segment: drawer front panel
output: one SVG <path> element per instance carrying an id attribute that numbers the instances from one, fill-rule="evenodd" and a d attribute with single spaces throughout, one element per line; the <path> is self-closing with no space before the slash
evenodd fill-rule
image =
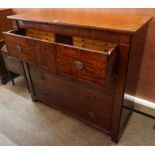
<path id="1" fill-rule="evenodd" d="M 89 123 L 93 125 L 108 131 L 110 132 L 111 126 L 111 117 L 109 116 L 104 115 L 103 111 L 102 113 L 99 113 L 94 107 L 99 106 L 97 105 L 93 107 L 87 104 L 83 104 L 83 102 L 78 102 L 77 98 L 73 98 L 75 97 L 69 96 L 67 98 L 66 94 L 61 93 L 61 91 L 53 90 L 52 87 L 50 88 L 43 86 L 45 85 L 40 85 L 39 83 L 33 82 L 33 86 L 35 91 L 36 98 L 46 103 L 72 115 Z M 97 108 L 104 109 L 104 107 L 103 107 L 99 107 Z"/>
<path id="2" fill-rule="evenodd" d="M 33 82 L 33 86 L 35 91 L 36 98 L 52 106 L 56 107 L 61 110 L 79 118 L 96 126 L 104 129 L 110 131 L 111 118 L 110 116 L 106 116 L 103 111 L 104 107 L 99 106 L 94 104 L 94 105 L 95 106 L 89 105 L 93 103 L 85 104 L 84 103 L 82 100 L 78 99 L 79 95 L 72 97 L 74 96 L 66 96 L 66 93 L 63 93 L 59 90 L 53 90 L 51 86 L 51 88 L 49 88 L 44 85 L 40 85 L 39 83 Z M 97 109 L 93 107 L 97 107 L 103 110 L 102 113 L 97 111 Z"/>
<path id="3" fill-rule="evenodd" d="M 101 128 L 110 132 L 111 128 L 111 117 L 107 117 L 103 112 L 102 114 L 97 112 L 96 110 L 91 107 L 86 105 L 83 105 L 80 101 L 79 103 L 75 100 L 78 100 L 74 98 L 74 103 L 71 97 L 68 98 L 59 92 L 57 91 L 53 91 L 52 89 L 46 87 L 35 82 L 33 82 L 36 98 L 43 102 L 44 102 L 65 112 L 82 120 L 99 128 Z M 58 94 L 59 93 L 59 96 Z"/>
<path id="4" fill-rule="evenodd" d="M 106 117 L 110 117 L 112 113 L 113 97 L 113 91 L 107 91 L 99 89 L 95 87 L 93 87 L 89 88 L 87 85 L 83 85 L 83 82 L 77 82 L 77 80 L 72 80 L 63 76 L 59 75 L 55 73 L 51 73 L 47 71 L 37 68 L 31 65 L 30 68 L 29 66 L 32 81 L 43 87 L 46 87 L 46 89 L 50 89 L 52 93 L 54 93 L 53 97 L 54 96 L 58 96 L 58 97 L 61 101 L 60 103 L 59 101 L 60 106 L 64 106 L 72 109 L 69 109 L 73 111 L 75 110 L 76 112 L 76 108 L 74 108 L 75 104 L 71 102 L 76 102 L 77 106 L 80 105 L 84 107 L 81 109 L 89 109 L 95 110 L 98 114 L 103 115 L 103 113 Z M 64 103 L 63 102 L 64 100 L 68 100 Z M 46 99 L 46 94 L 45 97 Z M 59 97 L 62 96 L 64 97 Z"/>
<path id="5" fill-rule="evenodd" d="M 18 58 L 24 61 L 35 63 L 36 63 L 35 48 L 35 44 L 33 39 L 22 36 L 7 32 L 5 33 L 4 34 L 4 35 L 8 51 L 10 55 Z"/>
<path id="6" fill-rule="evenodd" d="M 107 79 L 109 79 L 108 75 L 114 76 L 113 75 L 106 72 L 111 72 L 111 69 L 107 68 L 110 66 L 108 65 L 109 61 L 110 55 L 106 54 L 102 52 L 98 52 L 81 49 L 64 46 L 59 45 L 57 46 L 58 62 L 58 68 L 60 72 L 66 74 L 70 75 L 75 78 L 89 82 L 91 82 L 104 85 L 107 83 Z"/>

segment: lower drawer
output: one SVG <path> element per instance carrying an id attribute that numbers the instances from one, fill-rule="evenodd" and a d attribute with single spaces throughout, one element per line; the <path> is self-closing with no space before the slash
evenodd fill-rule
<path id="1" fill-rule="evenodd" d="M 92 103 L 83 104 L 83 100 L 81 103 L 79 100 L 79 99 L 71 97 L 72 96 L 65 96 L 60 92 L 54 91 L 51 89 L 39 84 L 35 82 L 33 82 L 33 86 L 35 91 L 35 97 L 39 100 L 41 101 L 57 108 L 82 120 L 99 128 L 106 130 L 110 132 L 111 122 L 111 117 L 104 114 L 104 112 L 100 112 L 96 109 L 99 108 L 104 109 L 104 107 L 88 105 Z M 77 97 L 79 97 L 78 95 Z"/>
<path id="2" fill-rule="evenodd" d="M 93 125 L 108 131 L 110 131 L 111 123 L 111 119 L 113 100 L 113 95 L 111 91 L 107 92 L 107 94 L 103 94 L 103 92 L 95 87 L 93 88 L 95 89 L 91 88 L 86 84 L 86 85 L 81 82 L 75 80 L 75 81 L 65 77 L 58 75 L 54 73 L 48 73 L 50 72 L 35 67 L 31 65 L 29 66 L 32 83 L 33 86 L 36 99 L 37 99 L 46 103 L 50 105 L 52 105 L 64 111 L 85 121 Z"/>

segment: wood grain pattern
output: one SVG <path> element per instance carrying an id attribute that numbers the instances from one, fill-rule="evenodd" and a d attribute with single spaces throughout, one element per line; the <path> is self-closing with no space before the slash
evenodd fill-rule
<path id="1" fill-rule="evenodd" d="M 71 12 L 67 10 L 63 11 L 63 10 L 56 9 L 52 11 L 39 11 L 35 14 L 31 13 L 20 14 L 8 17 L 10 19 L 26 20 L 31 21 L 48 23 L 62 25 L 67 25 L 85 27 L 90 27 L 96 29 L 102 29 L 115 31 L 132 33 L 137 31 L 141 26 L 142 25 L 146 24 L 147 22 L 151 20 L 151 18 L 150 17 L 140 16 L 134 16 L 120 15 L 104 14 L 100 14 L 96 12 L 92 12 L 91 15 L 91 19 L 90 17 L 90 13 L 86 11 L 84 15 L 83 12 L 77 12 L 75 11 Z"/>
<path id="2" fill-rule="evenodd" d="M 98 51 L 94 51 L 76 48 L 73 47 L 73 48 L 65 46 L 60 46 L 62 45 L 58 46 L 57 45 L 58 57 L 58 70 L 63 73 L 68 74 L 76 78 L 91 82 L 92 82 L 105 85 L 106 83 L 107 85 L 111 78 L 112 79 L 115 75 L 111 74 L 113 73 L 112 71 L 113 65 L 117 65 L 114 63 L 116 56 L 114 59 L 115 51 L 117 55 L 117 52 L 114 47 L 112 52 L 111 50 L 109 54 L 108 53 L 108 52 L 103 53 Z M 76 66 L 76 62 L 77 62 L 81 63 L 82 67 L 83 68 L 78 68 L 78 66 Z M 109 68 L 109 64 L 111 61 L 112 66 L 110 67 Z M 107 77 L 110 76 L 112 77 Z"/>
<path id="3" fill-rule="evenodd" d="M 140 69 L 143 56 L 143 54 L 145 43 L 147 28 L 147 25 L 146 27 L 139 31 L 134 38 L 133 37 L 131 42 L 132 46 L 131 51 L 130 57 L 131 57 L 128 69 L 128 73 L 126 89 L 126 93 L 130 94 L 132 93 L 135 97 L 137 89 L 135 88 L 138 88 L 138 82 L 140 73 Z M 133 85 L 136 87 L 131 87 L 131 85 Z M 141 37 L 144 36 L 145 36 L 145 37 Z M 137 67 L 132 67 L 135 66 Z"/>
<path id="4" fill-rule="evenodd" d="M 27 29 L 26 31 L 26 35 L 32 37 L 33 38 L 37 38 L 43 40 L 49 41 L 50 42 L 54 42 L 55 41 L 55 37 L 53 33 L 46 32 L 42 31 L 39 31 L 31 29 Z"/>
<path id="5" fill-rule="evenodd" d="M 34 63 L 36 62 L 35 51 L 35 45 L 33 40 L 29 38 L 24 37 L 20 35 L 14 33 L 4 32 L 5 41 L 7 46 L 8 51 L 11 56 L 14 56 L 18 58 L 19 59 L 30 62 Z"/>
<path id="6" fill-rule="evenodd" d="M 118 141 L 120 134 L 120 125 L 122 110 L 122 108 L 124 100 L 124 96 L 126 83 L 127 73 L 129 57 L 130 50 L 129 46 L 125 46 L 120 44 L 119 46 L 119 50 L 118 67 L 117 76 L 116 80 L 115 89 L 114 101 L 112 119 L 112 138 L 114 141 Z"/>

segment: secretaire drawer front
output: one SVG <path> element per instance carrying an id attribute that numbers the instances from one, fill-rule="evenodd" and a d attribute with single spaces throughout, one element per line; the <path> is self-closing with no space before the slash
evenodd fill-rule
<path id="1" fill-rule="evenodd" d="M 82 80 L 95 83 L 100 84 L 106 85 L 110 79 L 114 76 L 113 69 L 113 67 L 117 64 L 113 63 L 115 58 L 111 58 L 114 56 L 111 56 L 117 53 L 117 52 L 114 48 L 112 52 L 107 53 L 90 50 L 77 48 L 67 46 L 59 45 L 58 47 L 57 45 L 58 63 L 58 68 L 60 73 L 71 75 L 73 77 Z"/>
<path id="2" fill-rule="evenodd" d="M 13 33 L 14 32 L 4 32 L 3 35 L 4 33 L 5 40 L 9 54 L 12 56 L 16 57 L 24 61 L 35 63 L 36 63 L 35 50 L 35 45 L 34 40 L 28 37 L 27 37 Z"/>

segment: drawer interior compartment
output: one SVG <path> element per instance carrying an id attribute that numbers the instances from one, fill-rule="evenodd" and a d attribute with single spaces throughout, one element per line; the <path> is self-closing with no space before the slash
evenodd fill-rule
<path id="1" fill-rule="evenodd" d="M 50 41 L 54 42 L 55 40 L 55 34 L 50 32 L 41 31 L 30 29 L 29 29 L 25 30 L 25 32 L 26 36 L 30 36 L 30 37 L 39 39 L 43 40 Z"/>
<path id="2" fill-rule="evenodd" d="M 25 61 L 34 63 L 45 68 L 58 71 L 61 74 L 65 74 L 74 78 L 88 82 L 99 84 L 106 85 L 115 77 L 116 73 L 116 68 L 117 56 L 118 52 L 117 45 L 115 44 L 106 43 L 102 41 L 94 40 L 83 38 L 71 36 L 65 36 L 58 34 L 54 34 L 50 32 L 46 32 L 35 30 L 22 30 L 15 32 L 17 31 L 8 32 L 4 33 L 5 38 L 8 50 L 10 54 L 16 57 Z M 76 45 L 78 44 L 83 44 L 86 46 Z"/>
<path id="3" fill-rule="evenodd" d="M 107 42 L 99 40 L 94 39 L 90 39 L 81 37 L 73 36 L 68 36 L 57 34 L 55 34 L 51 32 L 41 31 L 32 29 L 28 29 L 24 30 L 17 31 L 4 32 L 4 36 L 8 35 L 6 34 L 12 34 L 12 39 L 13 37 L 17 37 L 17 43 L 23 41 L 18 41 L 19 36 L 20 37 L 23 38 L 23 36 L 26 40 L 26 38 L 30 40 L 32 37 L 32 41 L 34 39 L 42 40 L 43 41 L 59 43 L 69 45 L 71 45 L 75 47 L 80 48 L 88 49 L 102 52 L 107 53 L 113 48 L 116 47 L 116 44 L 114 44 Z M 24 40 L 23 43 L 24 45 Z M 7 37 L 6 39 L 8 39 Z M 12 41 L 14 40 L 10 40 Z M 28 43 L 27 45 L 29 45 Z M 30 45 L 32 45 L 31 43 Z"/>
<path id="4" fill-rule="evenodd" d="M 105 52 L 105 53 L 109 51 L 112 48 L 116 46 L 116 44 L 114 44 L 107 42 L 95 39 L 90 39 L 81 37 L 73 36 L 68 36 L 57 34 L 55 34 L 51 32 L 41 31 L 32 29 L 28 29 L 24 30 L 25 29 L 18 31 L 10 31 L 10 35 L 11 33 L 15 35 L 15 34 L 20 35 L 17 37 L 22 36 L 28 36 L 30 40 L 30 37 L 34 39 L 38 39 L 44 41 L 60 43 L 70 45 L 77 47 L 89 49 Z M 8 32 L 4 32 L 4 35 L 8 34 L 6 33 Z"/>
<path id="5" fill-rule="evenodd" d="M 51 32 L 40 31 L 38 30 L 30 29 L 26 29 L 25 31 L 25 35 L 33 38 L 39 39 L 44 41 L 53 42 L 61 43 L 65 44 L 72 45 L 72 37 L 68 36 L 61 35 L 59 34 L 55 34 Z"/>
<path id="6" fill-rule="evenodd" d="M 30 37 L 39 39 L 44 40 L 51 42 L 55 42 L 69 45 L 73 45 L 74 47 L 90 49 L 98 51 L 101 51 L 106 53 L 107 52 L 112 48 L 116 46 L 116 44 L 114 44 L 107 42 L 95 39 L 90 39 L 82 37 L 72 36 L 68 36 L 57 34 L 51 33 L 53 32 L 49 32 L 41 31 L 32 29 L 28 29 L 24 31 L 26 36 L 30 36 Z"/>
<path id="7" fill-rule="evenodd" d="M 75 37 L 77 36 L 73 37 L 73 45 L 77 47 L 90 49 L 100 51 L 107 52 L 112 48 L 116 45 L 108 42 L 107 42 L 99 40 L 93 39 L 89 39 L 81 37 Z"/>

